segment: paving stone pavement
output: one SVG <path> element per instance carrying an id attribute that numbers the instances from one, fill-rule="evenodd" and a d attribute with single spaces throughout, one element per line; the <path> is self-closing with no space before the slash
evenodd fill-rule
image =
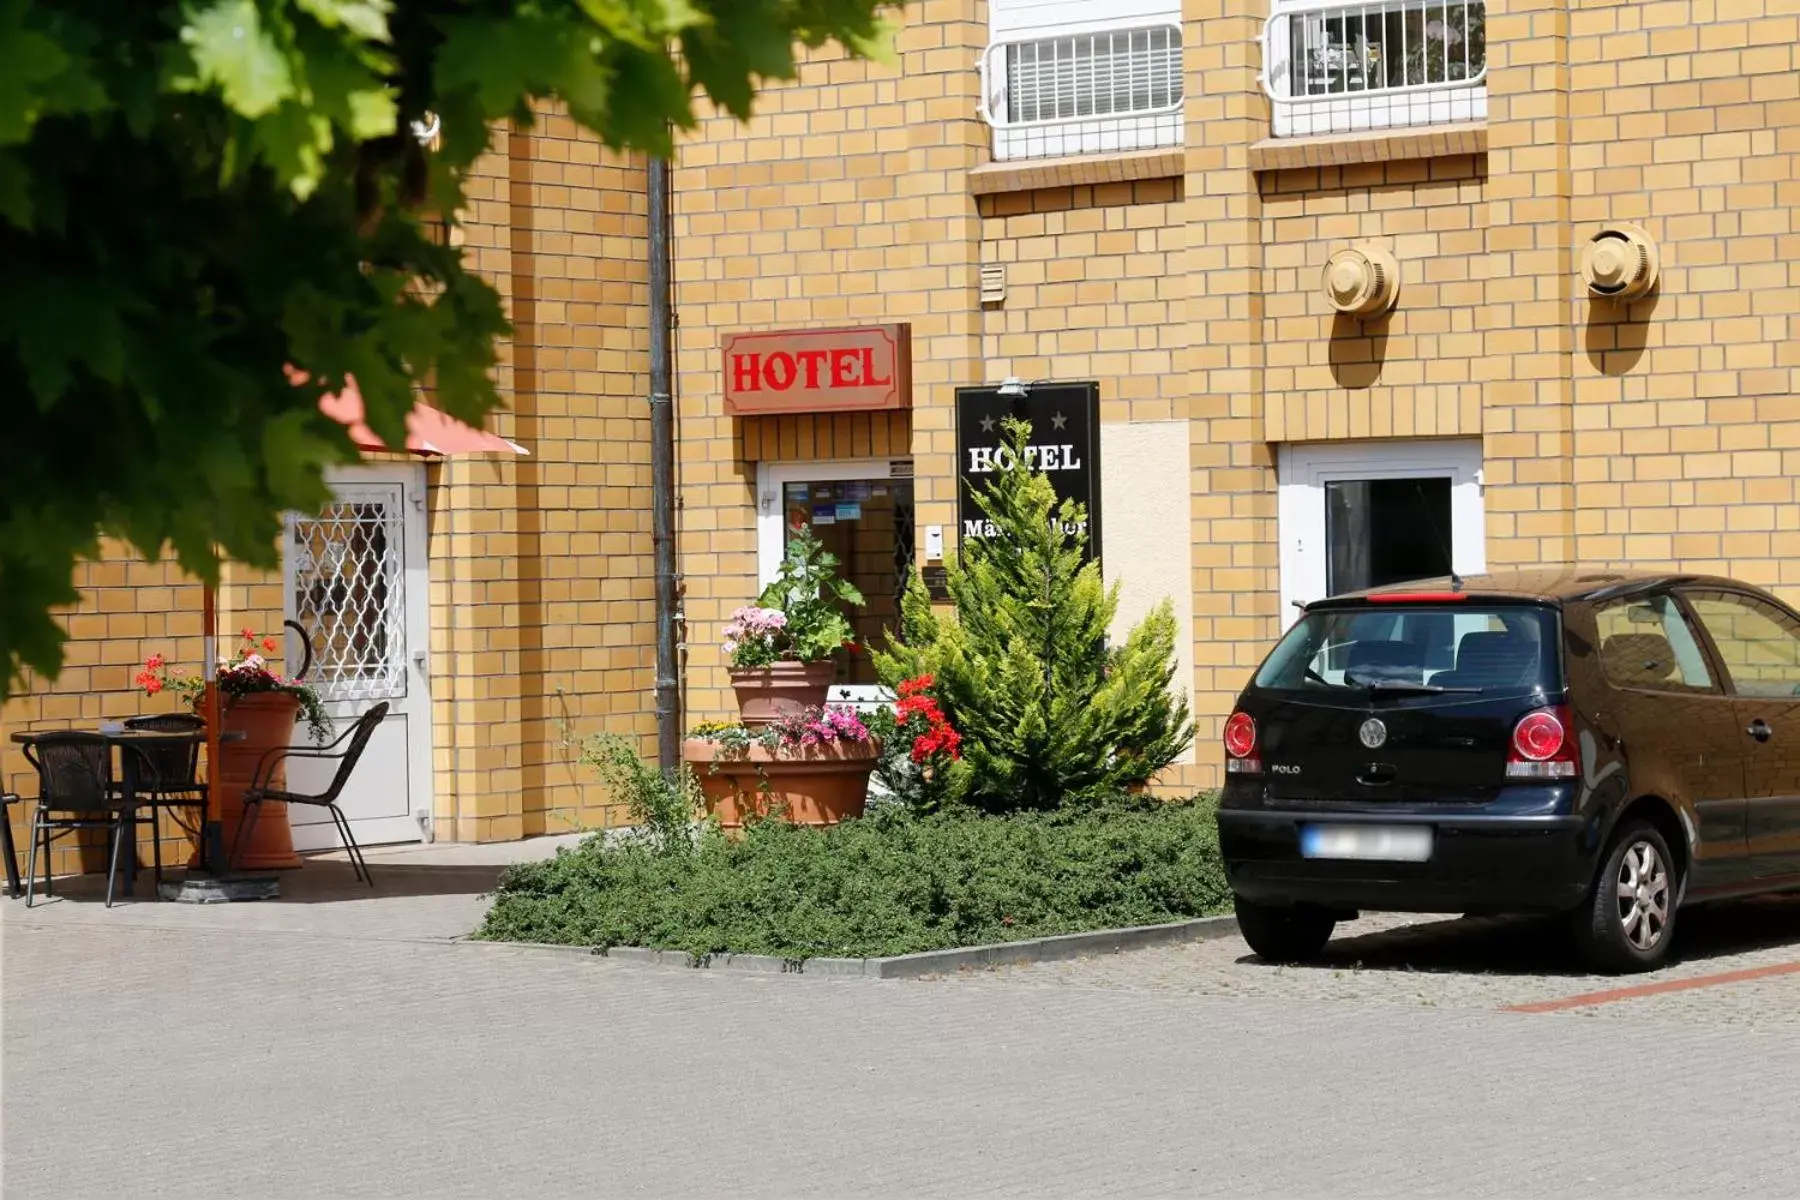
<path id="1" fill-rule="evenodd" d="M 1800 1162 L 1800 1042 L 1791 1023 L 1706 1021 L 1647 1000 L 1632 1021 L 1504 1013 L 1482 999 L 1427 1006 L 1345 988 L 1371 971 L 1306 976 L 1225 960 L 1257 985 L 1194 989 L 1079 978 L 1034 968 L 915 983 L 680 971 L 446 940 L 479 898 L 417 885 L 382 912 L 379 899 L 202 909 L 5 905 L 0 934 L 0 1076 L 6 1197 L 149 1197 L 1072 1196 L 1705 1196 L 1790 1194 Z M 1585 991 L 1589 981 L 1563 976 L 1551 987 Z M 1464 928 L 1451 941 L 1496 937 Z"/>
<path id="2" fill-rule="evenodd" d="M 1260 962 L 1237 937 L 995 970 L 987 975 L 1012 985 L 1057 985 L 1273 998 L 1333 1000 L 1422 1008 L 1474 1008 L 1488 1011 L 1618 989 L 1760 969 L 1800 966 L 1800 896 L 1781 896 L 1691 910 L 1679 914 L 1674 963 L 1652 975 L 1621 978 L 1586 974 L 1557 923 L 1510 918 L 1466 919 L 1377 913 L 1340 927 L 1318 965 L 1277 966 Z M 1800 971 L 1775 976 L 1607 1002 L 1570 1010 L 1584 1016 L 1638 1020 L 1649 1014 L 1675 1019 L 1766 1026 L 1800 1036 Z"/>

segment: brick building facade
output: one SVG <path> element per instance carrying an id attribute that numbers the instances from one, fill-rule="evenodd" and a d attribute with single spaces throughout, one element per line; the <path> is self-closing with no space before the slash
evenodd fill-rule
<path id="1" fill-rule="evenodd" d="M 891 66 L 813 55 L 796 84 L 768 89 L 751 126 L 712 116 L 683 141 L 672 175 L 685 719 L 696 722 L 731 709 L 718 637 L 727 613 L 754 596 L 793 502 L 829 517 L 868 580 L 924 565 L 932 530 L 957 542 L 955 389 L 1016 378 L 1097 384 L 1105 573 L 1123 583 L 1127 617 L 1168 595 L 1185 630 L 1183 671 L 1199 718 L 1198 751 L 1166 781 L 1182 789 L 1217 782 L 1217 724 L 1298 599 L 1446 561 L 1464 571 L 1542 562 L 1678 566 L 1736 576 L 1800 600 L 1800 5 L 1791 0 L 1387 0 L 1351 6 L 1296 0 L 928 0 L 908 6 Z M 429 691 L 430 768 L 408 805 L 437 838 L 508 838 L 610 817 L 563 745 L 565 730 L 651 734 L 652 651 L 643 176 L 555 117 L 497 139 L 460 232 L 519 326 L 500 379 L 512 409 L 493 423 L 531 457 L 391 464 L 418 477 L 431 605 L 415 686 Z M 727 333 L 899 323 L 912 327 L 912 405 L 899 411 L 740 416 L 725 412 L 720 346 Z M 148 647 L 198 658 L 198 598 L 158 569 L 109 561 L 88 568 L 68 674 L 6 708 L 8 728 L 79 721 L 135 708 L 129 677 Z M 1583 246 L 1620 222 L 1639 227 L 1661 261 L 1656 288 L 1630 302 L 1594 297 L 1579 271 Z M 1392 312 L 1361 318 L 1333 311 L 1319 278 L 1333 252 L 1364 245 L 1392 254 L 1401 280 Z M 271 628 L 293 609 L 281 581 L 236 579 L 225 620 Z"/>

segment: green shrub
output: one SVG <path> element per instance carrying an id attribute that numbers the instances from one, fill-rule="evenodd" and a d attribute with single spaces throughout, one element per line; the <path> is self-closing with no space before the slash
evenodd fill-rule
<path id="1" fill-rule="evenodd" d="M 760 821 L 735 842 L 709 826 L 694 843 L 654 844 L 596 836 L 549 861 L 521 864 L 507 870 L 478 938 L 598 946 L 632 945 L 708 953 L 756 953 L 801 959 L 818 956 L 881 956 L 1089 930 L 1166 922 L 1219 912 L 1229 906 L 1210 800 L 1164 801 L 1121 797 L 1093 807 L 995 818 L 956 811 L 916 817 L 900 807 L 823 830 Z"/>
<path id="2" fill-rule="evenodd" d="M 691 843 L 697 815 L 705 808 L 700 782 L 685 763 L 668 775 L 643 760 L 631 741 L 615 734 L 601 732 L 580 742 L 579 763 L 592 768 L 615 801 L 625 805 L 635 827 L 632 835 L 657 850 Z"/>
<path id="3" fill-rule="evenodd" d="M 1187 702 L 1173 689 L 1177 624 L 1166 600 L 1132 628 L 1122 645 L 1108 645 L 1108 632 L 1117 609 L 1119 589 L 1104 587 L 1098 565 L 1084 560 L 1086 518 L 1079 504 L 1056 501 L 1051 484 L 1028 464 L 1029 424 L 1009 419 L 1005 431 L 1011 454 L 974 497 L 996 533 L 967 542 L 946 570 L 956 618 L 939 619 L 916 576 L 903 597 L 901 631 L 873 659 L 886 685 L 929 674 L 933 693 L 962 739 L 963 766 L 956 781 L 961 798 L 988 812 L 1054 808 L 1070 802 L 1091 802 L 1143 782 L 1175 760 L 1192 740 Z"/>

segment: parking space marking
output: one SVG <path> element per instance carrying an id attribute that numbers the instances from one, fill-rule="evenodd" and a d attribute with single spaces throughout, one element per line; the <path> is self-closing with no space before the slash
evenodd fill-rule
<path id="1" fill-rule="evenodd" d="M 1597 991 L 1551 1000 L 1509 1006 L 1502 1011 L 1525 1014 L 1547 1013 L 1669 993 L 1756 980 L 1800 972 L 1800 961 L 1748 969 L 1665 981 L 1638 986 Z"/>

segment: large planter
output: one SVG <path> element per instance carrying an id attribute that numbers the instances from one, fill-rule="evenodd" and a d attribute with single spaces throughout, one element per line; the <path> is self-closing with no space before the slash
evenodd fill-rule
<path id="1" fill-rule="evenodd" d="M 248 695 L 225 701 L 222 723 L 224 731 L 242 731 L 243 738 L 221 743 L 219 763 L 209 772 L 211 793 L 220 819 L 224 851 L 229 854 L 234 847 L 244 812 L 243 793 L 252 783 L 259 765 L 270 750 L 291 745 L 300 709 L 298 700 L 289 694 L 272 692 Z M 250 869 L 300 868 L 302 861 L 295 852 L 286 803 L 264 801 L 255 825 L 233 866 Z M 278 765 L 265 786 L 283 787 L 286 772 Z"/>
<path id="2" fill-rule="evenodd" d="M 756 744 L 742 750 L 729 750 L 710 740 L 695 738 L 684 741 L 683 758 L 699 780 L 709 811 L 728 832 L 741 830 L 747 819 L 778 816 L 794 824 L 822 826 L 861 816 L 865 809 L 869 780 L 876 763 L 877 743 L 840 743 L 772 749 Z"/>
<path id="3" fill-rule="evenodd" d="M 817 663 L 780 662 L 758 668 L 732 668 L 729 675 L 739 706 L 742 723 L 752 729 L 764 727 L 778 720 L 797 715 L 808 707 L 823 707 L 835 675 L 835 662 L 826 660 Z"/>

